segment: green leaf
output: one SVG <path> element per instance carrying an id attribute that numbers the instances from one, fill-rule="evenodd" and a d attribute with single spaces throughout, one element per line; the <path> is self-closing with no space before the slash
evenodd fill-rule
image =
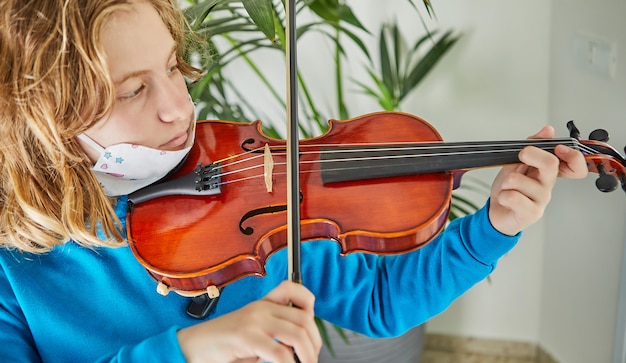
<path id="1" fill-rule="evenodd" d="M 405 79 L 403 92 L 400 96 L 400 101 L 425 78 L 425 77 L 435 66 L 439 61 L 456 42 L 460 38 L 456 37 L 451 37 L 452 31 L 449 31 L 441 37 L 436 43 L 411 70 Z"/>
<path id="2" fill-rule="evenodd" d="M 361 87 L 362 92 L 371 96 L 376 99 L 381 107 L 386 111 L 393 111 L 396 107 L 396 102 L 391 90 L 389 90 L 385 84 L 376 75 L 371 69 L 367 69 L 368 73 L 373 82 L 377 85 L 378 92 L 374 89 L 368 86 L 361 82 L 355 80 L 355 83 Z"/>
<path id="3" fill-rule="evenodd" d="M 325 321 L 317 317 L 315 317 L 315 322 L 317 326 L 324 345 L 328 348 L 329 353 L 335 358 L 336 354 L 332 345 L 332 342 L 329 337 L 327 328 L 326 327 Z"/>
<path id="4" fill-rule="evenodd" d="M 380 60 L 381 72 L 382 81 L 386 87 L 389 91 L 393 92 L 394 87 L 393 86 L 395 78 L 392 69 L 392 61 L 390 57 L 386 36 L 385 35 L 387 27 L 383 26 L 380 33 L 379 44 L 379 56 Z"/>
<path id="5" fill-rule="evenodd" d="M 194 31 L 196 31 L 221 0 L 211 0 L 209 1 L 192 6 L 189 7 L 184 10 L 184 14 L 191 26 Z"/>
<path id="6" fill-rule="evenodd" d="M 259 28 L 267 38 L 273 42 L 276 40 L 276 32 L 274 24 L 273 7 L 272 0 L 242 0 L 243 5 L 252 20 Z"/>
<path id="7" fill-rule="evenodd" d="M 338 29 L 342 32 L 340 33 L 347 35 L 359 48 L 365 55 L 368 59 L 370 59 L 370 55 L 368 50 L 367 47 L 362 39 L 355 33 L 344 27 L 340 26 L 339 27 Z"/>
<path id="8" fill-rule="evenodd" d="M 350 343 L 350 342 L 346 334 L 344 329 L 338 326 L 334 325 L 333 326 L 333 327 L 338 334 L 342 339 L 345 344 L 349 345 Z"/>
<path id="9" fill-rule="evenodd" d="M 396 85 L 395 90 L 402 93 L 402 89 L 397 86 L 402 86 L 402 83 L 400 81 L 403 71 L 401 68 L 401 60 L 405 53 L 406 55 L 406 45 L 398 26 L 395 21 L 392 28 L 393 34 L 394 54 L 395 66 L 393 74 L 393 80 Z M 410 56 L 406 58 L 410 58 Z"/>
<path id="10" fill-rule="evenodd" d="M 339 13 L 338 9 L 340 5 L 338 0 L 305 0 L 306 5 L 316 14 L 321 18 L 327 22 L 333 24 L 338 24 L 340 20 Z"/>
<path id="11" fill-rule="evenodd" d="M 369 32 L 358 19 L 350 7 L 336 0 L 305 0 L 306 5 L 316 14 L 324 20 L 329 23 L 337 25 L 342 21 L 352 25 L 366 32 Z"/>
<path id="12" fill-rule="evenodd" d="M 308 23 L 310 24 L 303 25 L 298 28 L 298 37 L 308 31 L 315 30 L 324 35 L 340 49 L 341 53 L 345 56 L 347 56 L 344 50 L 344 47 L 341 41 L 340 37 L 336 36 L 336 34 L 331 34 L 330 32 L 323 29 L 317 29 L 313 28 L 319 23 Z M 336 29 L 342 34 L 347 35 L 359 48 L 371 63 L 371 57 L 366 45 L 362 39 L 355 33 L 339 25 Z"/>
<path id="13" fill-rule="evenodd" d="M 362 24 L 353 12 L 351 8 L 346 5 L 341 5 L 338 9 L 338 13 L 340 20 L 341 20 L 358 28 L 368 33 L 370 33 L 369 32 Z"/>
<path id="14" fill-rule="evenodd" d="M 436 15 L 433 8 L 431 3 L 430 0 L 423 0 L 423 2 L 426 8 L 428 13 L 431 18 L 436 18 Z M 410 1 L 412 0 L 408 0 Z"/>

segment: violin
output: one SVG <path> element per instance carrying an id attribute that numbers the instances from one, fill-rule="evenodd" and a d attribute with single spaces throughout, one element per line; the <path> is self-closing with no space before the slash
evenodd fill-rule
<path id="1" fill-rule="evenodd" d="M 580 150 L 585 156 L 589 171 L 598 173 L 597 187 L 606 193 L 620 186 L 626 191 L 626 159 L 605 142 L 603 130 L 595 131 L 594 140 L 581 141 L 573 122 L 568 123 L 571 137 L 560 139 L 531 139 L 515 141 L 459 142 L 445 143 L 435 128 L 420 117 L 398 112 L 379 112 L 344 121 L 331 120 L 328 131 L 319 137 L 300 141 L 298 159 L 301 184 L 299 193 L 301 241 L 328 239 L 340 244 L 341 253 L 364 252 L 384 255 L 408 252 L 424 246 L 444 229 L 450 209 L 452 191 L 459 186 L 463 174 L 472 169 L 518 163 L 518 152 L 530 144 L 551 152 L 558 143 Z M 265 274 L 264 265 L 269 256 L 287 245 L 286 209 L 286 142 L 263 135 L 260 121 L 245 123 L 222 121 L 201 121 L 197 124 L 195 145 L 181 167 L 166 180 L 130 194 L 127 221 L 127 239 L 135 256 L 158 283 L 158 291 L 163 294 L 173 290 L 184 296 L 194 296 L 206 293 L 217 297 L 220 288 L 245 276 Z"/>

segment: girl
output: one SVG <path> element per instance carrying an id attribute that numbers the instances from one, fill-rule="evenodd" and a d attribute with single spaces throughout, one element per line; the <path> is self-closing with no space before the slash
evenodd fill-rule
<path id="1" fill-rule="evenodd" d="M 491 272 L 500 257 L 514 246 L 522 229 L 535 222 L 544 212 L 557 176 L 582 177 L 587 173 L 583 155 L 560 144 L 552 154 L 529 146 L 520 153 L 521 165 L 503 168 L 495 180 L 488 203 L 474 214 L 452 222 L 441 235 L 420 250 L 388 258 L 356 253 L 342 258 L 335 243 L 312 242 L 302 245 L 304 286 L 280 281 L 286 276 L 285 251 L 280 251 L 267 261 L 267 277 L 246 277 L 227 286 L 210 318 L 200 321 L 184 314 L 189 300 L 174 293 L 164 297 L 154 294 L 154 284 L 125 243 L 124 222 L 127 208 L 126 195 L 163 177 L 185 156 L 194 141 L 194 110 L 187 93 L 184 76 L 197 77 L 197 71 L 182 61 L 184 24 L 175 0 L 1 0 L 2 17 L 0 31 L 0 205 L 0 361 L 59 362 L 81 361 L 156 362 L 294 362 L 294 351 L 303 363 L 316 362 L 321 343 L 313 315 L 371 336 L 397 336 L 444 310 L 452 301 Z M 546 127 L 534 137 L 552 137 L 553 131 Z"/>

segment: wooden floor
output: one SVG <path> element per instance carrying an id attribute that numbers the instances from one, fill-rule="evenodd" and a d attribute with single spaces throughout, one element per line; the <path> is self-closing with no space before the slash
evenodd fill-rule
<path id="1" fill-rule="evenodd" d="M 421 363 L 558 363 L 551 355 L 546 352 L 540 347 L 532 343 L 490 339 L 482 339 L 433 334 L 426 334 L 425 345 Z"/>
<path id="2" fill-rule="evenodd" d="M 422 359 L 420 363 L 538 363 L 535 359 L 501 357 L 471 353 L 456 353 L 425 350 Z"/>
<path id="3" fill-rule="evenodd" d="M 323 349 L 319 358 L 319 363 L 465 363 L 559 363 L 540 347 L 533 343 L 492 339 L 486 339 L 435 334 L 428 334 L 422 329 L 415 329 L 402 336 L 391 339 L 373 339 L 360 335 L 350 335 L 350 344 L 346 345 L 331 329 L 328 334 L 333 338 L 335 355 L 331 355 L 327 349 Z"/>

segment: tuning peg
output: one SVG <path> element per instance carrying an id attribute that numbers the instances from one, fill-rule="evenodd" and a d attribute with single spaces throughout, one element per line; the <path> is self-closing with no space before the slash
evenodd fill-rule
<path id="1" fill-rule="evenodd" d="M 609 135 L 607 131 L 603 129 L 596 129 L 590 133 L 589 138 L 591 140 L 599 141 L 607 143 L 609 139 Z"/>
<path id="2" fill-rule="evenodd" d="M 570 132 L 570 137 L 577 139 L 581 138 L 580 137 L 580 132 L 576 126 L 575 125 L 573 120 L 571 120 L 567 122 L 567 127 Z"/>
<path id="3" fill-rule="evenodd" d="M 605 169 L 603 164 L 597 164 L 597 170 L 599 175 L 596 181 L 596 186 L 600 191 L 605 192 L 611 192 L 617 189 L 618 185 L 618 182 L 616 178 L 608 174 Z M 622 181 L 622 188 L 624 185 Z"/>

